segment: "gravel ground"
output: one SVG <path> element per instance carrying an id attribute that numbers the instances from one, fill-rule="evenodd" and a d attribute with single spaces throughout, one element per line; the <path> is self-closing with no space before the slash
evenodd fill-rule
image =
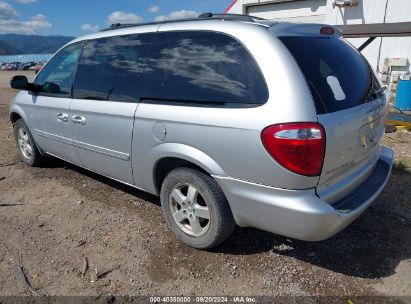
<path id="1" fill-rule="evenodd" d="M 394 171 L 388 185 L 374 205 L 348 228 L 329 240 L 315 243 L 298 241 L 248 228 L 237 228 L 233 236 L 221 246 L 209 252 L 196 250 L 177 241 L 166 227 L 158 198 L 97 175 L 59 160 L 51 159 L 48 164 L 40 168 L 27 167 L 20 162 L 15 151 L 11 126 L 8 120 L 9 102 L 16 92 L 6 87 L 13 72 L 0 72 L 0 295 L 31 295 L 21 275 L 19 267 L 19 254 L 30 283 L 41 293 L 51 295 L 234 295 L 271 296 L 277 295 L 364 296 L 411 296 L 411 173 L 407 169 Z M 410 164 L 411 154 L 411 133 L 390 133 L 383 141 L 392 147 L 401 161 Z M 84 259 L 90 264 L 88 270 L 84 272 Z"/>

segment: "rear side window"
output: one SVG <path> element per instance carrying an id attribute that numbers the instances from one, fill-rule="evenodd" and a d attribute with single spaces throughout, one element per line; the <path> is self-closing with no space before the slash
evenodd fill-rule
<path id="1" fill-rule="evenodd" d="M 268 93 L 265 81 L 255 61 L 243 45 L 232 37 L 219 33 L 212 32 L 190 31 L 164 32 L 158 33 L 153 43 L 144 73 L 142 97 L 148 102 L 159 102 L 169 104 L 188 104 L 200 106 L 251 106 L 264 104 L 268 98 Z"/>
<path id="2" fill-rule="evenodd" d="M 73 93 L 73 97 L 79 99 L 104 100 L 124 102 L 138 102 L 140 97 L 140 82 L 148 51 L 149 46 L 153 38 L 153 34 L 136 34 L 138 35 L 115 36 L 88 41 L 77 68 L 76 78 Z"/>
<path id="3" fill-rule="evenodd" d="M 300 67 L 310 87 L 315 103 L 318 114 L 334 112 L 354 107 L 362 103 L 370 88 L 371 84 L 371 75 L 369 66 L 365 59 L 359 52 L 343 39 L 334 37 L 307 37 L 291 36 L 289 37 L 279 37 L 293 55 Z"/>

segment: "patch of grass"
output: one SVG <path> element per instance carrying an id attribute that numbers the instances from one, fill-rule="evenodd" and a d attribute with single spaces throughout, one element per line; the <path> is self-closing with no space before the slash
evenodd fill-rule
<path id="1" fill-rule="evenodd" d="M 407 164 L 406 164 L 404 160 L 400 159 L 396 160 L 395 160 L 393 164 L 393 171 L 400 173 L 409 173 Z"/>

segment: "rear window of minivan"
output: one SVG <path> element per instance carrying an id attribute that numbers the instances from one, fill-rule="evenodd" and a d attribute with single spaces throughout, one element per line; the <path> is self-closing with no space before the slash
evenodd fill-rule
<path id="1" fill-rule="evenodd" d="M 310 88 L 318 114 L 322 114 L 334 112 L 351 108 L 362 104 L 368 92 L 371 88 L 371 82 L 373 75 L 366 60 L 358 51 L 342 38 L 332 37 L 292 36 L 278 37 L 293 55 L 303 73 Z"/>

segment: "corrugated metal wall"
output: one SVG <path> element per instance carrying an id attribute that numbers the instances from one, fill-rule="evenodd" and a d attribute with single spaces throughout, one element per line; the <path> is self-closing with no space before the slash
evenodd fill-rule
<path id="1" fill-rule="evenodd" d="M 333 24 L 344 24 L 383 23 L 385 17 L 385 23 L 404 22 L 411 21 L 411 0 L 359 0 L 358 6 L 349 8 L 332 8 L 333 0 L 328 0 L 327 4 L 326 23 Z M 377 63 L 379 58 L 379 63 L 378 70 L 381 71 L 385 58 L 395 58 L 399 57 L 408 58 L 408 65 L 405 69 L 399 68 L 395 71 L 403 73 L 407 71 L 410 72 L 411 52 L 411 37 L 402 37 L 398 38 L 386 37 L 384 38 L 378 38 L 371 43 L 363 52 L 365 56 L 372 66 L 377 70 Z M 367 38 L 349 39 L 355 46 L 361 45 Z"/>
<path id="2" fill-rule="evenodd" d="M 332 4 L 335 0 L 327 0 L 325 16 L 323 22 L 330 24 L 344 24 L 383 23 L 385 18 L 386 23 L 411 21 L 411 0 L 358 0 L 358 6 L 346 8 L 332 8 Z M 397 72 L 410 72 L 411 52 L 411 37 L 403 37 L 399 38 L 378 38 L 371 43 L 363 52 L 373 68 L 377 70 L 378 60 L 380 57 L 378 70 L 382 69 L 385 58 L 392 58 L 403 57 L 408 58 L 408 66 L 404 69 L 399 67 Z M 296 5 L 302 8 L 306 7 L 309 1 L 294 1 L 290 6 L 290 1 L 278 0 L 273 0 L 269 1 L 263 0 L 238 0 L 229 11 L 229 13 L 245 13 L 258 12 L 263 17 L 270 17 L 270 9 L 276 18 L 281 18 L 281 9 L 273 11 L 276 5 L 280 8 L 288 5 L 297 13 L 300 11 L 295 9 Z M 367 38 L 362 39 L 349 39 L 356 46 L 361 45 Z M 303 16 L 299 19 L 296 15 L 293 21 L 299 22 L 310 21 L 310 19 Z M 291 18 L 290 13 L 291 10 L 283 13 L 283 18 Z M 247 9 L 252 5 L 253 9 Z"/>
<path id="3" fill-rule="evenodd" d="M 326 11 L 326 0 L 306 0 L 303 2 L 297 2 L 267 3 L 261 2 L 257 5 L 246 5 L 246 13 L 250 15 L 261 17 L 267 19 L 278 20 L 290 22 L 311 22 L 313 23 L 324 22 Z"/>

